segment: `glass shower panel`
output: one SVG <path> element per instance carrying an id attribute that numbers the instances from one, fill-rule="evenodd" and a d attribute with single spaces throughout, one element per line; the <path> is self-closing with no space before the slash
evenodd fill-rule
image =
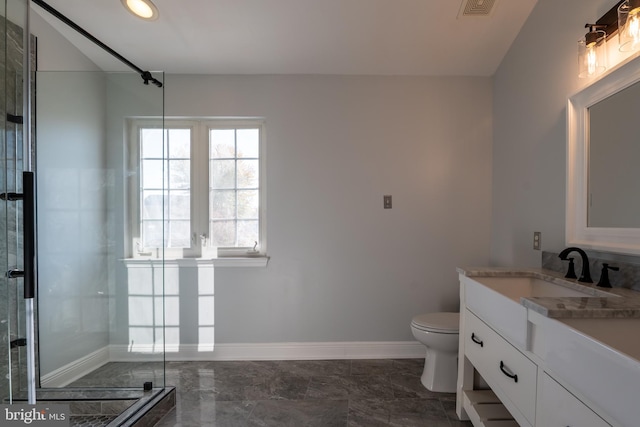
<path id="1" fill-rule="evenodd" d="M 164 89 L 144 84 L 139 75 L 134 73 L 84 72 L 38 72 L 36 99 L 37 138 L 38 274 L 39 292 L 38 307 L 40 379 L 42 387 L 142 387 L 145 382 L 152 382 L 154 387 L 164 387 L 164 295 L 162 251 L 145 265 L 136 264 L 135 274 L 131 273 L 133 210 L 137 209 L 135 191 L 139 168 L 128 156 L 136 143 L 130 125 L 132 118 L 155 120 L 162 126 Z M 160 72 L 155 77 L 164 80 Z"/>

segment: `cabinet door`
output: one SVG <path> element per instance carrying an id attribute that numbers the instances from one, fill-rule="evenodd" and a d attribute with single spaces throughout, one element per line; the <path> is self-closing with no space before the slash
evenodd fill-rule
<path id="1" fill-rule="evenodd" d="M 543 427 L 606 427 L 610 425 L 603 420 L 573 395 L 545 373 L 543 376 L 542 387 L 539 391 L 539 400 L 537 408 L 536 426 Z"/>

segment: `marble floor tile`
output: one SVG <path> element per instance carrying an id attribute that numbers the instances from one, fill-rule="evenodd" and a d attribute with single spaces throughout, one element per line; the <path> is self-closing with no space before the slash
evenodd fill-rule
<path id="1" fill-rule="evenodd" d="M 455 394 L 448 394 L 440 399 L 444 409 L 446 415 L 449 420 L 452 427 L 473 427 L 471 422 L 467 421 L 460 421 L 456 414 L 456 405 Z"/>
<path id="2" fill-rule="evenodd" d="M 392 400 L 388 399 L 380 399 L 376 398 L 366 399 L 360 399 L 354 398 L 349 400 L 348 427 L 376 427 L 389 426 L 390 414 L 390 407 Z"/>
<path id="3" fill-rule="evenodd" d="M 257 403 L 248 420 L 247 426 L 274 427 L 297 427 L 301 426 L 314 427 L 342 427 L 347 424 L 348 408 L 348 401 L 344 400 L 291 400 L 287 401 L 262 401 Z"/>
<path id="4" fill-rule="evenodd" d="M 409 375 L 421 377 L 424 367 L 424 359 L 397 359 L 392 361 L 392 369 L 394 374 Z"/>
<path id="5" fill-rule="evenodd" d="M 222 362 L 218 361 L 216 362 L 209 362 L 207 367 L 213 370 L 214 374 L 219 377 L 227 375 L 231 375 L 235 376 L 240 374 L 245 376 L 264 377 L 277 375 L 279 370 L 279 361 L 224 361 Z"/>
<path id="6" fill-rule="evenodd" d="M 256 402 L 248 401 L 210 401 L 204 400 L 198 405 L 193 405 L 186 407 L 177 408 L 162 419 L 156 426 L 218 426 L 245 426 L 248 418 L 251 413 L 256 406 Z"/>
<path id="7" fill-rule="evenodd" d="M 166 384 L 175 386 L 177 395 L 176 407 L 156 425 L 162 427 L 256 427 L 316 426 L 365 427 L 391 426 L 402 427 L 472 427 L 471 423 L 459 421 L 455 413 L 455 394 L 434 393 L 425 389 L 420 382 L 424 359 L 376 360 L 264 361 L 246 361 L 166 362 Z M 107 364 L 82 381 L 118 385 L 118 381 L 138 385 L 145 379 L 154 380 L 154 385 L 164 381 L 161 364 L 154 362 L 145 364 L 125 363 Z"/>
<path id="8" fill-rule="evenodd" d="M 167 374 L 166 384 L 170 386 L 174 386 L 179 390 L 183 391 L 194 390 L 215 390 L 216 384 L 216 379 L 213 374 L 210 375 L 206 373 L 190 372 L 186 372 L 182 375 L 171 375 Z"/>
<path id="9" fill-rule="evenodd" d="M 256 400 L 255 397 L 267 395 L 265 380 L 261 378 L 240 375 L 234 376 L 228 376 L 216 378 L 212 392 L 213 399 L 217 401 L 231 401 L 252 400 Z"/>
<path id="10" fill-rule="evenodd" d="M 301 361 L 282 361 L 278 363 L 278 368 L 283 375 L 293 375 L 310 377 L 325 376 L 347 376 L 350 372 L 350 360 L 303 360 Z"/>
<path id="11" fill-rule="evenodd" d="M 252 388 L 248 389 L 246 397 L 251 400 L 299 400 L 304 399 L 310 380 L 309 378 L 292 376 L 277 375 L 279 376 L 272 377 L 265 379 L 258 385 Z"/>
<path id="12" fill-rule="evenodd" d="M 420 376 L 410 375 L 400 373 L 396 375 L 390 375 L 389 379 L 392 391 L 393 391 L 393 396 L 397 398 L 426 398 L 437 399 L 440 397 L 441 393 L 432 392 L 424 387 L 421 382 Z"/>
<path id="13" fill-rule="evenodd" d="M 306 394 L 305 399 L 345 400 L 350 398 L 350 381 L 349 377 L 339 376 L 318 376 L 316 377 L 311 377 Z"/>
<path id="14" fill-rule="evenodd" d="M 393 368 L 393 360 L 389 359 L 383 359 L 379 360 L 352 360 L 350 374 L 353 375 L 376 376 L 388 375 L 392 372 Z"/>
<path id="15" fill-rule="evenodd" d="M 390 409 L 390 425 L 400 427 L 422 427 L 426 426 L 433 427 L 449 427 L 450 423 L 446 415 L 443 417 L 444 410 L 441 402 L 436 399 L 395 399 L 392 403 Z"/>
<path id="16" fill-rule="evenodd" d="M 355 398 L 393 398 L 394 395 L 390 380 L 387 376 L 369 375 L 354 375 L 349 378 L 349 396 Z"/>

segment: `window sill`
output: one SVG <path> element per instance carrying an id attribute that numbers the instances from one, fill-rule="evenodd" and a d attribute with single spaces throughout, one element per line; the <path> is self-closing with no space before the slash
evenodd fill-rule
<path id="1" fill-rule="evenodd" d="M 130 266 L 147 266 L 152 265 L 157 266 L 162 265 L 187 267 L 202 266 L 206 266 L 211 265 L 215 267 L 266 267 L 269 260 L 269 256 L 262 256 L 258 257 L 230 257 L 208 258 L 175 258 L 171 259 L 153 258 L 132 258 L 122 259 L 125 265 Z"/>

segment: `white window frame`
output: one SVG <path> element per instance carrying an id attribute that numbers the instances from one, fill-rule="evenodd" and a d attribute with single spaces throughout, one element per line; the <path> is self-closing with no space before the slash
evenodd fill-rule
<path id="1" fill-rule="evenodd" d="M 183 258 L 267 258 L 266 233 L 266 152 L 265 122 L 263 118 L 195 118 L 127 118 L 127 161 L 125 175 L 127 194 L 125 205 L 127 222 L 125 229 L 128 243 L 128 258 L 153 258 L 178 259 Z M 140 129 L 154 127 L 169 129 L 174 128 L 191 128 L 191 246 L 187 248 L 157 248 L 141 247 L 140 145 L 139 135 Z M 214 129 L 240 129 L 243 128 L 258 128 L 260 134 L 259 149 L 259 240 L 255 252 L 253 247 L 209 247 L 209 163 L 210 159 L 209 146 L 209 130 Z M 252 262 L 251 265 L 258 265 L 261 263 Z"/>
<path id="2" fill-rule="evenodd" d="M 213 129 L 249 129 L 258 128 L 260 133 L 259 146 L 259 238 L 254 252 L 254 246 L 248 247 L 221 247 L 215 248 L 217 257 L 235 257 L 258 256 L 266 256 L 266 169 L 265 128 L 263 119 L 210 119 L 202 122 L 206 128 L 206 136 Z M 207 162 L 210 158 L 210 154 L 207 149 Z M 208 193 L 209 189 L 207 180 L 207 204 L 208 202 Z M 206 229 L 209 230 L 208 215 Z M 207 138 L 207 144 L 209 144 L 208 136 Z"/>

